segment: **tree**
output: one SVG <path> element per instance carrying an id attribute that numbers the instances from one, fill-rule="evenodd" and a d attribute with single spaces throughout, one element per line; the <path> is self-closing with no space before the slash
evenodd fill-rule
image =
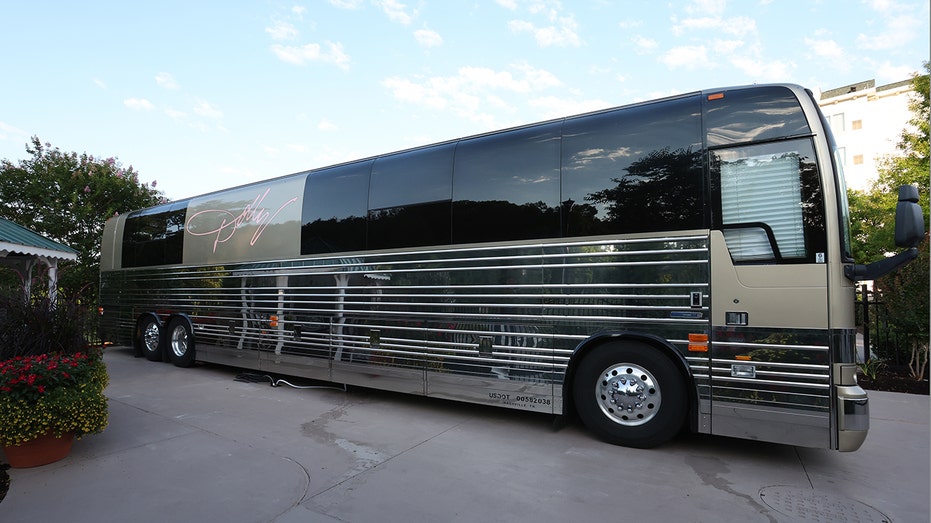
<path id="1" fill-rule="evenodd" d="M 132 166 L 125 168 L 114 158 L 101 159 L 87 154 L 65 153 L 34 136 L 26 146 L 26 151 L 31 157 L 14 164 L 6 159 L 0 160 L 0 216 L 31 229 L 53 240 L 73 248 L 79 252 L 77 262 L 61 266 L 59 284 L 63 292 L 71 296 L 81 292 L 87 303 L 95 304 L 99 277 L 99 247 L 104 224 L 109 217 L 135 209 L 151 206 L 164 200 L 162 193 L 155 189 L 156 182 L 140 184 Z"/>
<path id="2" fill-rule="evenodd" d="M 854 245 L 854 257 L 858 263 L 869 263 L 882 259 L 894 248 L 893 235 L 893 221 L 899 186 L 909 184 L 917 185 L 926 225 L 929 220 L 929 186 L 931 182 L 929 163 L 929 117 L 929 75 L 915 74 L 912 81 L 914 95 L 909 104 L 912 115 L 897 144 L 898 153 L 878 159 L 878 176 L 867 191 L 848 191 L 851 216 L 851 229 Z M 931 72 L 931 65 L 925 61 L 924 66 L 926 71 Z"/>
<path id="3" fill-rule="evenodd" d="M 916 75 L 911 79 L 915 95 L 908 105 L 912 115 L 897 144 L 898 154 L 882 158 L 879 163 L 878 177 L 867 192 L 851 191 L 849 195 L 855 254 L 858 263 L 868 263 L 882 258 L 893 246 L 893 224 L 891 219 L 895 214 L 898 185 L 912 184 L 918 187 L 925 223 L 929 222 L 929 187 L 931 183 L 929 157 L 931 117 L 929 110 L 929 75 Z M 886 307 L 891 327 L 899 338 L 907 341 L 910 374 L 917 380 L 923 379 L 928 359 L 929 314 L 929 243 L 927 237 L 919 248 L 919 257 L 897 271 L 875 281 L 875 288 Z M 923 68 L 931 74 L 931 65 L 926 61 Z"/>

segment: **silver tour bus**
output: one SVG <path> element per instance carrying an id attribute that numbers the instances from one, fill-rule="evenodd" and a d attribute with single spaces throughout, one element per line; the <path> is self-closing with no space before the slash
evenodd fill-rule
<path id="1" fill-rule="evenodd" d="M 106 340 L 134 346 L 139 355 L 185 367 L 204 362 L 352 385 L 559 415 L 577 415 L 594 435 L 620 445 L 652 448 L 687 428 L 695 432 L 846 451 L 856 450 L 867 436 L 868 398 L 855 379 L 854 281 L 879 275 L 911 259 L 924 228 L 914 188 L 903 188 L 897 241 L 909 249 L 879 265 L 855 266 L 851 256 L 845 188 L 831 133 L 809 91 L 794 85 L 761 85 L 703 91 L 463 138 L 236 187 L 117 216 L 107 221 L 101 247 L 101 328 Z"/>

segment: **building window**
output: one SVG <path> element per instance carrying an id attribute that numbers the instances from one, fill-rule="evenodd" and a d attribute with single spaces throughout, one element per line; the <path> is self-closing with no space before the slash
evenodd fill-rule
<path id="1" fill-rule="evenodd" d="M 859 165 L 863 164 L 863 155 L 861 154 L 859 155 L 854 155 L 853 158 L 853 164 L 855 165 Z"/>
<path id="2" fill-rule="evenodd" d="M 858 130 L 862 129 L 862 120 L 857 120 L 851 121 L 851 129 L 854 130 Z"/>
<path id="3" fill-rule="evenodd" d="M 829 124 L 833 132 L 837 133 L 845 131 L 845 122 L 844 113 L 840 113 L 832 115 L 828 118 Z"/>

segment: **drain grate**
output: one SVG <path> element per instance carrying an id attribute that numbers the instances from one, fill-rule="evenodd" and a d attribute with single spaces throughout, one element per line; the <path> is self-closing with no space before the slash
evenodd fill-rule
<path id="1" fill-rule="evenodd" d="M 891 523 L 891 519 L 873 507 L 852 499 L 808 489 L 780 485 L 764 487 L 760 492 L 760 497 L 764 504 L 781 514 L 807 521 L 830 523 Z"/>

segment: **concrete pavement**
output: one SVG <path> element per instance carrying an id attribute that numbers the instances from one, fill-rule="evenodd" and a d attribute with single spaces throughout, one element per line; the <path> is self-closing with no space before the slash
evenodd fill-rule
<path id="1" fill-rule="evenodd" d="M 361 389 L 271 387 L 267 383 L 236 382 L 237 369 L 211 365 L 182 369 L 133 357 L 130 349 L 109 348 L 104 356 L 110 372 L 110 425 L 104 433 L 76 441 L 70 456 L 61 462 L 33 469 L 12 469 L 10 490 L 0 505 L 0 521 L 146 522 L 435 522 L 694 521 L 698 522 L 869 521 L 917 522 L 929 520 L 929 397 L 871 391 L 871 432 L 864 446 L 854 454 L 695 435 L 682 437 L 658 449 L 640 450 L 611 446 L 592 438 L 578 422 L 554 430 L 551 417 Z"/>

